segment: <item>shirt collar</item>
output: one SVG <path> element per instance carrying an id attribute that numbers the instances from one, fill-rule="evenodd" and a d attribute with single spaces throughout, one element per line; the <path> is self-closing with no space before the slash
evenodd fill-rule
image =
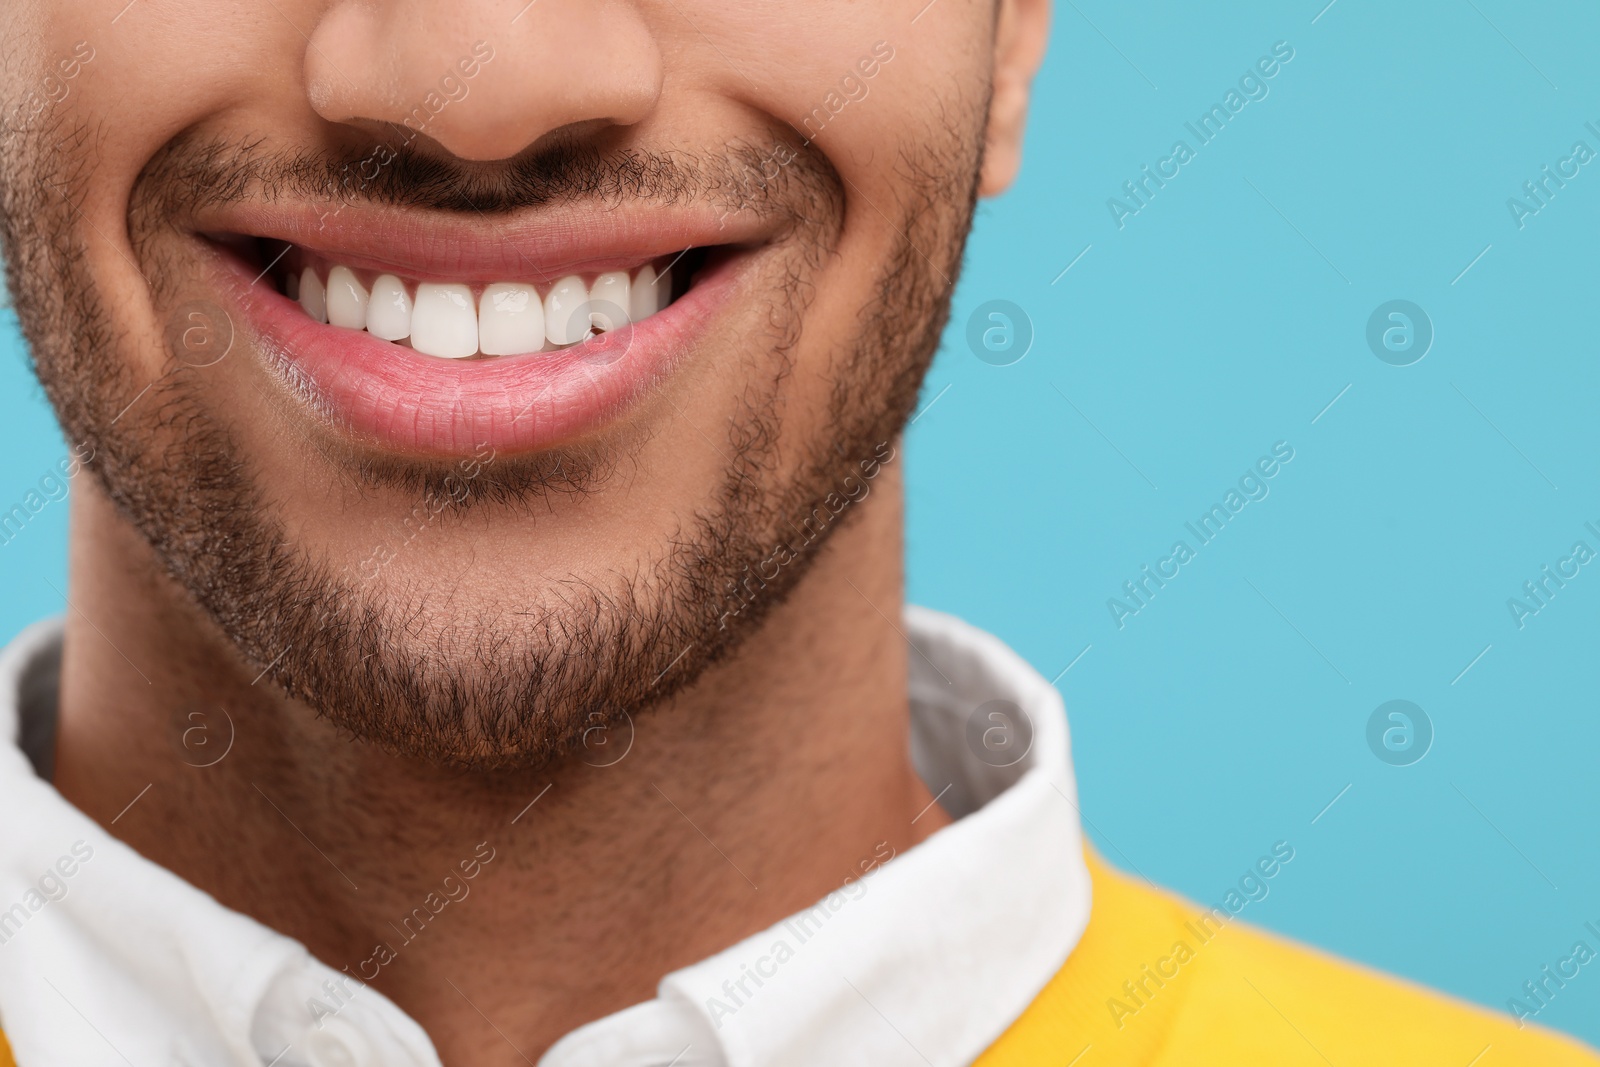
<path id="1" fill-rule="evenodd" d="M 948 1067 L 969 1063 L 1015 1020 L 1067 959 L 1088 921 L 1089 893 L 1063 707 L 1055 689 L 997 639 L 944 614 L 908 607 L 904 616 L 911 644 L 912 756 L 920 776 L 956 821 L 895 857 L 883 846 L 818 904 L 660 981 L 657 998 L 578 1028 L 551 1047 L 539 1067 L 759 1067 L 811 1063 Z M 422 1028 L 384 996 L 315 960 L 302 945 L 234 911 L 128 848 L 69 804 L 35 772 L 49 746 L 61 636 L 59 620 L 25 630 L 0 656 L 0 809 L 18 814 L 0 848 L 0 1019 L 20 1062 L 228 1064 L 283 1067 L 438 1067 L 438 1057 Z M 313 1021 L 312 1000 L 334 1013 Z"/>

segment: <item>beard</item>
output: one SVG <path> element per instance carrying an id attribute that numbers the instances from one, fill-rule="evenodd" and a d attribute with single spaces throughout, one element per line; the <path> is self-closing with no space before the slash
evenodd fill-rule
<path id="1" fill-rule="evenodd" d="M 753 299 L 768 302 L 770 333 L 749 340 L 737 407 L 717 448 L 726 466 L 679 528 L 622 565 L 542 583 L 531 602 L 443 610 L 449 578 L 369 581 L 297 544 L 236 433 L 202 402 L 194 366 L 137 324 L 150 313 L 111 306 L 84 251 L 102 238 L 74 208 L 94 174 L 89 133 L 57 129 L 0 137 L 0 221 L 10 290 L 42 384 L 70 440 L 95 449 L 90 471 L 168 573 L 253 671 L 350 734 L 401 756 L 482 771 L 534 769 L 571 755 L 595 734 L 668 699 L 736 650 L 801 580 L 841 521 L 815 521 L 873 458 L 881 462 L 909 416 L 940 336 L 975 204 L 983 115 L 969 127 L 940 128 L 899 159 L 901 197 L 885 209 L 895 232 L 845 345 L 827 357 L 833 391 L 825 420 L 784 437 L 784 395 L 816 271 L 834 249 L 846 213 L 841 177 L 809 142 L 775 181 L 750 182 L 759 152 L 743 144 L 706 157 L 556 145 L 490 172 L 398 150 L 393 163 L 357 192 L 340 183 L 357 155 L 262 156 L 253 144 L 178 137 L 144 167 L 129 198 L 128 236 L 157 318 L 193 294 L 197 267 L 173 219 L 209 198 L 358 196 L 419 209 L 495 213 L 562 201 L 694 197 L 783 216 L 788 269 Z M 464 478 L 428 461 L 319 453 L 351 492 L 421 496 L 441 526 L 537 512 L 537 505 L 579 507 L 649 443 L 643 437 L 491 460 Z M 153 383 L 137 382 L 127 354 L 161 343 L 164 373 Z M 785 560 L 747 601 L 748 575 L 777 553 Z"/>

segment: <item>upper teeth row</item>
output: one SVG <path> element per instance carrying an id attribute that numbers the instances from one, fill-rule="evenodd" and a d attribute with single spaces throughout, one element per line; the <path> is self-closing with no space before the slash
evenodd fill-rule
<path id="1" fill-rule="evenodd" d="M 418 283 L 413 296 L 397 276 L 382 273 L 368 290 L 349 267 L 333 266 L 324 282 L 310 265 L 289 279 L 290 293 L 314 321 L 360 330 L 389 341 L 409 340 L 410 347 L 425 354 L 449 358 L 522 354 L 579 343 L 596 331 L 613 330 L 655 314 L 670 301 L 671 272 L 660 275 L 647 263 L 632 276 L 621 270 L 601 274 L 590 284 L 576 274 L 562 278 L 542 297 L 532 284 L 501 282 L 486 285 L 476 300 L 470 285 L 454 283 Z"/>

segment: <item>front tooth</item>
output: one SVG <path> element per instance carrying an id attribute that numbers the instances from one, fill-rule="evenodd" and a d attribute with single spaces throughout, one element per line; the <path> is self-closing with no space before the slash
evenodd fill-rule
<path id="1" fill-rule="evenodd" d="M 316 274 L 310 267 L 305 267 L 300 276 L 298 300 L 308 316 L 318 323 L 328 322 L 326 298 L 323 286 Z"/>
<path id="2" fill-rule="evenodd" d="M 542 350 L 546 340 L 544 305 L 536 289 L 529 285 L 514 283 L 495 283 L 486 287 L 479 301 L 478 334 L 479 350 L 486 355 L 513 355 Z"/>
<path id="3" fill-rule="evenodd" d="M 590 302 L 589 315 L 591 324 L 603 332 L 618 329 L 630 323 L 630 282 L 627 272 L 617 271 L 601 274 L 590 289 Z"/>
<path id="4" fill-rule="evenodd" d="M 551 343 L 560 346 L 571 345 L 583 340 L 589 333 L 591 325 L 587 314 L 579 314 L 589 300 L 588 288 L 578 276 L 567 276 L 556 283 L 544 300 L 544 313 L 546 336 Z"/>
<path id="5" fill-rule="evenodd" d="M 326 302 L 328 320 L 332 325 L 359 330 L 364 329 L 366 325 L 369 294 L 349 268 L 337 266 L 330 271 L 327 287 Z"/>
<path id="6" fill-rule="evenodd" d="M 413 306 L 403 284 L 394 275 L 384 274 L 375 281 L 367 309 L 366 328 L 369 333 L 384 340 L 398 341 L 410 335 L 412 328 Z"/>
<path id="7" fill-rule="evenodd" d="M 463 284 L 420 283 L 418 287 L 411 327 L 411 342 L 414 349 L 425 354 L 449 358 L 461 358 L 474 355 L 479 346 L 477 314 L 470 288 Z"/>
<path id="8" fill-rule="evenodd" d="M 670 286 L 670 272 L 658 277 L 652 265 L 646 264 L 636 275 L 631 285 L 629 310 L 632 321 L 638 322 L 656 313 L 666 305 L 666 291 Z"/>

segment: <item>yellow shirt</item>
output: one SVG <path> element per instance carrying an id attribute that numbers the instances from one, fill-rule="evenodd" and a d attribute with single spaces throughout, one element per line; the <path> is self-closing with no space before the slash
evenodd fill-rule
<path id="1" fill-rule="evenodd" d="M 1064 967 L 1024 1013 L 977 1062 L 978 1067 L 1209 1067 L 1300 1067 L 1424 1067 L 1506 1067 L 1512 1065 L 1600 1067 L 1600 1055 L 1569 1038 L 1440 995 L 1272 936 L 1129 878 L 1089 854 L 1094 896 L 1088 928 Z"/>

